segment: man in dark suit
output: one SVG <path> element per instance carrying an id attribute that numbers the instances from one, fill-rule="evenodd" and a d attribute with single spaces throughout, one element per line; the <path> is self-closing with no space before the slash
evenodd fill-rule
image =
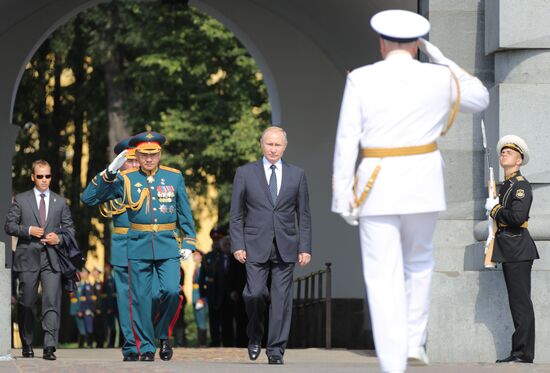
<path id="1" fill-rule="evenodd" d="M 234 257 L 246 266 L 247 282 L 243 294 L 248 317 L 247 333 L 249 338 L 248 351 L 251 360 L 258 359 L 263 332 L 263 317 L 268 298 L 270 298 L 267 350 L 269 364 L 283 364 L 283 357 L 289 334 L 292 310 L 292 290 L 294 265 L 297 261 L 302 266 L 307 265 L 311 258 L 311 222 L 308 191 L 305 174 L 302 169 L 282 161 L 282 157 L 287 145 L 286 131 L 279 127 L 268 127 L 261 136 L 261 146 L 264 156 L 261 160 L 238 168 L 234 178 L 231 208 L 230 232 Z M 271 273 L 271 287 L 268 292 L 267 279 Z"/>
<path id="2" fill-rule="evenodd" d="M 23 357 L 34 357 L 32 346 L 33 341 L 34 319 L 32 310 L 37 298 L 38 281 L 42 286 L 42 326 L 44 333 L 44 349 L 43 358 L 47 360 L 56 360 L 55 352 L 58 340 L 60 317 L 60 307 L 62 287 L 62 275 L 56 250 L 62 242 L 64 236 L 56 234 L 55 230 L 62 228 L 74 234 L 74 226 L 69 209 L 64 198 L 49 190 L 51 178 L 51 168 L 47 161 L 39 160 L 33 163 L 31 178 L 35 185 L 32 190 L 16 195 L 8 213 L 5 226 L 6 233 L 18 238 L 12 269 L 18 273 L 19 283 L 18 310 L 18 319 L 20 336 L 23 344 Z"/>
<path id="3" fill-rule="evenodd" d="M 486 207 L 492 217 L 497 223 L 498 229 L 495 235 L 492 261 L 502 263 L 502 269 L 508 294 L 509 304 L 515 330 L 512 336 L 512 347 L 509 357 L 495 361 L 499 363 L 533 363 L 535 351 L 535 315 L 531 298 L 531 272 L 534 259 L 539 259 L 539 255 L 535 244 L 528 230 L 529 213 L 533 198 L 531 184 L 520 174 L 520 167 L 528 163 L 529 159 L 529 153 L 527 145 L 520 137 L 513 135 L 507 135 L 500 139 L 497 145 L 497 150 L 500 154 L 499 161 L 505 173 L 505 180 L 500 188 L 498 198 L 487 198 Z"/>

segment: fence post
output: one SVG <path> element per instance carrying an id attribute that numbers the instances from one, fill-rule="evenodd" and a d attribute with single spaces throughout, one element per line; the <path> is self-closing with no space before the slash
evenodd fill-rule
<path id="1" fill-rule="evenodd" d="M 326 287 L 325 296 L 326 318 L 325 322 L 326 336 L 325 335 L 326 340 L 325 345 L 326 349 L 332 349 L 332 343 L 331 339 L 332 335 L 332 329 L 331 331 L 332 325 L 332 314 L 331 299 L 332 295 L 331 289 L 332 285 L 331 272 L 331 263 L 325 263 L 326 267 L 326 284 L 325 282 Z"/>

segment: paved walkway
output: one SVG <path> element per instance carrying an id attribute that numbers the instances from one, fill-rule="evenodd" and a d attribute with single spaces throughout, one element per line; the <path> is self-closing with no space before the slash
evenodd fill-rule
<path id="1" fill-rule="evenodd" d="M 14 361 L 0 361 L 0 373 L 28 372 L 33 373 L 125 373 L 129 372 L 162 373 L 230 373 L 283 372 L 348 373 L 352 372 L 373 373 L 378 372 L 377 362 L 372 351 L 307 349 L 286 350 L 284 366 L 269 366 L 264 353 L 255 363 L 248 360 L 246 349 L 226 348 L 210 348 L 206 349 L 186 348 L 176 348 L 173 359 L 167 363 L 157 358 L 154 363 L 136 362 L 122 363 L 119 351 L 114 349 L 66 349 L 57 351 L 58 361 L 44 361 L 41 357 L 41 349 L 35 349 L 36 357 L 32 359 L 22 359 L 20 350 L 13 350 Z M 466 372 L 479 373 L 535 373 L 550 372 L 550 364 L 520 364 L 516 365 L 476 364 L 433 364 L 427 367 L 411 366 L 407 372 L 414 373 L 461 373 Z"/>

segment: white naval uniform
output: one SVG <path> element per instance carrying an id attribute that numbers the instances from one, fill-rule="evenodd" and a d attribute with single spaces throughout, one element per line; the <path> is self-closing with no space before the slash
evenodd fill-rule
<path id="1" fill-rule="evenodd" d="M 438 212 L 446 209 L 443 172 L 444 163 L 439 150 L 426 154 L 381 158 L 362 158 L 358 170 L 358 195 L 362 191 L 376 166 L 381 163 L 380 171 L 365 201 L 359 210 L 363 267 L 377 353 L 383 371 L 406 370 L 407 350 L 425 345 L 431 275 L 433 270 L 432 239 Z M 443 129 L 456 94 L 456 88 L 448 67 L 420 62 L 405 51 L 398 50 L 390 53 L 385 60 L 359 68 L 348 74 L 339 120 L 334 158 L 332 211 L 338 213 L 348 211 L 353 198 L 353 187 L 356 161 L 360 148 L 390 148 L 426 145 L 437 140 Z M 478 112 L 487 108 L 489 100 L 488 91 L 479 80 L 454 66 L 453 70 L 459 81 L 461 96 L 459 111 Z"/>

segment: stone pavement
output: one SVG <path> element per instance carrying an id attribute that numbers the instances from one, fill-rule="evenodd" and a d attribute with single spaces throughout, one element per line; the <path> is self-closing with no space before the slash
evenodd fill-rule
<path id="1" fill-rule="evenodd" d="M 113 349 L 66 349 L 57 351 L 58 361 L 44 361 L 41 357 L 42 349 L 35 349 L 36 358 L 30 359 L 21 358 L 21 350 L 11 350 L 15 360 L 0 362 L 0 373 L 74 373 L 126 373 L 130 372 L 165 373 L 218 373 L 283 372 L 287 373 L 308 372 L 322 373 L 326 372 L 343 373 L 360 372 L 364 373 L 379 372 L 373 351 L 346 350 L 336 349 L 331 350 L 317 349 L 291 349 L 285 353 L 285 366 L 269 366 L 264 353 L 255 363 L 248 360 L 246 349 L 228 348 L 210 348 L 206 349 L 188 348 L 176 348 L 173 359 L 167 363 L 157 358 L 153 363 L 136 362 L 122 363 L 119 350 Z M 433 364 L 427 367 L 414 366 L 409 368 L 407 372 L 414 373 L 460 373 L 464 372 L 481 373 L 535 373 L 550 372 L 550 364 L 507 365 L 463 363 L 464 364 Z"/>

